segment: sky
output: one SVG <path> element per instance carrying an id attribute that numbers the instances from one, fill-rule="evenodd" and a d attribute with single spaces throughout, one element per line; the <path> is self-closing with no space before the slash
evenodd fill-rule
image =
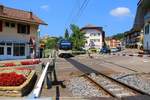
<path id="1" fill-rule="evenodd" d="M 103 27 L 105 32 L 106 36 L 110 36 L 115 34 L 124 32 L 130 30 L 132 27 L 136 13 L 137 4 L 139 0 L 89 0 L 89 1 L 83 10 L 80 12 L 81 5 L 83 4 L 84 0 L 1 0 L 0 3 L 4 5 L 4 6 L 31 11 L 37 16 L 43 20 L 49 25 L 47 26 L 40 26 L 40 32 L 41 36 L 47 35 L 47 34 L 51 36 L 63 36 L 64 34 L 65 29 L 68 28 L 69 30 L 69 25 L 73 23 L 79 26 L 80 28 L 86 26 L 84 25 L 91 24 L 97 26 Z"/>

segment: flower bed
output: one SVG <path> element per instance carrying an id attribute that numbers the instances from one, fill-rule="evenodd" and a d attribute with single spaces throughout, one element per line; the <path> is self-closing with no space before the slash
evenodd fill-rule
<path id="1" fill-rule="evenodd" d="M 35 71 L 28 68 L 1 68 L 0 71 L 0 95 L 5 96 L 21 96 L 25 95 L 26 92 L 30 90 L 31 92 L 31 88 L 35 82 Z"/>
<path id="2" fill-rule="evenodd" d="M 8 73 L 15 72 L 15 73 L 24 75 L 26 77 L 30 74 L 31 70 L 30 68 L 26 68 L 21 67 L 17 68 L 2 68 L 0 72 L 0 74 L 3 73 Z"/>
<path id="3" fill-rule="evenodd" d="M 0 76 L 0 86 L 19 86 L 25 82 L 26 81 L 26 77 L 24 75 L 15 73 L 16 72 L 12 72 L 10 73 L 1 73 Z"/>
<path id="4" fill-rule="evenodd" d="M 28 65 L 39 64 L 40 62 L 40 60 L 33 60 L 31 61 L 21 61 L 21 65 Z"/>
<path id="5" fill-rule="evenodd" d="M 14 66 L 27 65 L 31 65 L 38 64 L 42 61 L 38 60 L 27 60 L 27 61 L 13 62 L 11 62 L 0 64 L 0 67 L 10 67 Z"/>
<path id="6" fill-rule="evenodd" d="M 5 63 L 3 66 L 7 67 L 16 66 L 16 64 L 11 62 L 9 63 Z"/>

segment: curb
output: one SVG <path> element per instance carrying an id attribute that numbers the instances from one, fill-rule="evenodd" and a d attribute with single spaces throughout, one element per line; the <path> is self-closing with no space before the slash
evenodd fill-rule
<path id="1" fill-rule="evenodd" d="M 125 56 L 136 57 L 142 57 L 140 58 L 145 57 L 150 57 L 150 55 L 138 54 L 132 54 L 120 53 L 122 54 L 118 53 L 111 53 L 111 55 L 121 56 Z"/>

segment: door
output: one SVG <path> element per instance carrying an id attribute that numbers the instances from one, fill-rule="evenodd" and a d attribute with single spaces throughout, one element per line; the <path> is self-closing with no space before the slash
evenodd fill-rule
<path id="1" fill-rule="evenodd" d="M 12 54 L 12 47 L 11 46 L 7 46 L 7 54 L 6 52 L 7 56 L 11 56 Z"/>
<path id="2" fill-rule="evenodd" d="M 13 53 L 12 48 L 12 43 L 6 43 L 5 50 L 5 54 L 7 58 L 7 59 L 11 58 L 12 54 L 13 56 L 12 51 Z"/>

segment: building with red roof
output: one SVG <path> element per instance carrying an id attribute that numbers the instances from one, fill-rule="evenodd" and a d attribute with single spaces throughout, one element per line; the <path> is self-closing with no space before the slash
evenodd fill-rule
<path id="1" fill-rule="evenodd" d="M 4 5 L 0 5 L 0 58 L 1 60 L 6 59 L 22 59 L 30 57 L 36 57 L 34 56 L 38 55 L 38 39 L 39 37 L 37 33 L 38 33 L 39 25 L 47 25 L 44 21 L 39 18 L 32 12 L 22 10 L 13 8 L 5 7 Z"/>

